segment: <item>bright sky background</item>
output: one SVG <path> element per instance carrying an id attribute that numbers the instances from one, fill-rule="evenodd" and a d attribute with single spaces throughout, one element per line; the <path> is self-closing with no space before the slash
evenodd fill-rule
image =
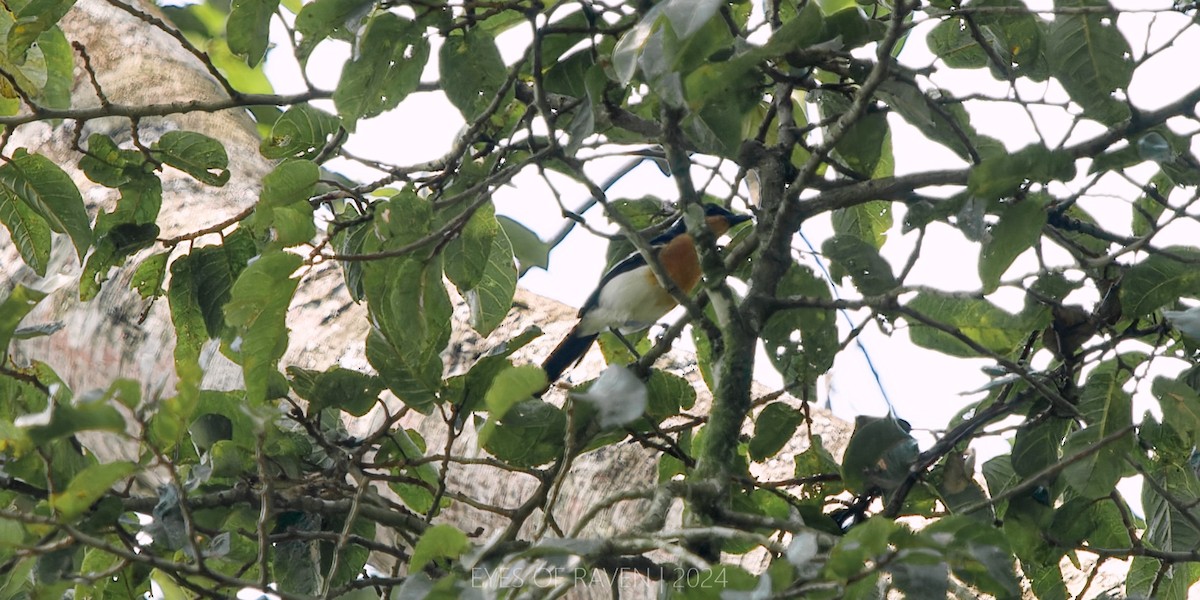
<path id="1" fill-rule="evenodd" d="M 860 338 L 879 370 L 881 381 L 900 415 L 919 429 L 942 429 L 950 417 L 980 395 L 960 395 L 986 384 L 989 377 L 978 369 L 991 361 L 954 359 L 913 346 L 902 326 L 889 336 L 869 325 Z M 435 159 L 448 151 L 464 120 L 440 93 L 420 93 L 409 96 L 397 109 L 361 124 L 345 147 L 357 156 L 403 165 Z M 591 291 L 603 269 L 605 241 L 577 228 L 552 254 L 549 272 L 533 269 L 519 282 L 525 288 L 578 307 Z M 1103 129 L 1087 122 L 1068 132 L 1069 121 L 1058 107 L 1032 106 L 1037 131 L 1026 112 L 1013 103 L 973 103 L 970 108 L 978 132 L 999 138 L 1012 150 L 1037 140 L 1038 129 L 1050 145 L 1087 139 Z M 930 225 L 922 257 L 907 283 L 932 285 L 947 290 L 977 290 L 981 286 L 976 274 L 978 246 L 966 242 L 958 231 L 943 224 Z M 1181 77 L 1181 73 L 1195 73 L 1195 61 L 1200 55 L 1200 28 L 1193 27 L 1173 48 L 1138 68 L 1129 95 L 1140 109 L 1157 109 L 1200 83 L 1200 78 Z M 821 400 L 828 399 L 834 413 L 851 421 L 858 414 L 883 414 L 887 411 L 878 387 L 859 350 L 852 347 L 841 353 L 825 384 Z M 564 225 L 557 203 L 540 178 L 532 172 L 495 193 L 498 211 L 513 216 L 548 240 Z M 1140 11 L 1120 16 L 1119 24 L 1133 45 L 1135 60 L 1144 55 L 1146 40 L 1153 51 L 1190 21 L 1184 14 L 1150 12 L 1171 6 L 1170 0 L 1114 0 L 1117 9 Z M 891 116 L 897 174 L 963 166 L 962 161 L 946 149 L 927 142 L 902 119 Z M 1105 197 L 1085 200 L 1081 205 L 1107 226 L 1120 233 L 1129 231 L 1130 206 L 1140 193 L 1135 186 L 1115 176 L 1105 176 Z M 673 182 L 648 161 L 608 191 L 610 198 L 677 197 Z M 954 70 L 942 67 L 927 82 L 963 94 L 974 92 L 1007 98 L 1009 84 L 995 80 L 987 71 Z M 276 24 L 271 35 L 276 47 L 268 56 L 267 73 L 279 93 L 304 91 L 282 29 Z M 340 66 L 349 55 L 349 45 L 329 41 L 317 47 L 307 72 L 317 87 L 334 89 Z M 899 58 L 910 67 L 927 67 L 935 62 L 923 38 L 936 22 L 932 20 L 914 29 Z M 896 224 L 883 251 L 898 272 L 914 243 L 917 234 L 900 234 L 903 208 L 893 208 Z M 1062 102 L 1068 98 L 1058 85 L 1020 81 L 1021 98 Z M 528 30 L 519 28 L 498 40 L 506 61 L 510 64 L 526 45 Z M 338 159 L 327 166 L 363 181 L 375 180 L 381 175 L 357 163 Z M 572 209 L 588 199 L 585 189 L 558 176 L 553 182 Z M 589 163 L 589 173 L 600 182 L 629 159 L 622 157 Z M 818 246 L 830 230 L 828 218 L 819 218 L 805 224 L 802 231 Z M 998 292 L 992 299 L 1013 310 L 1021 305 L 1022 292 L 1012 288 Z M 1008 280 L 1037 269 L 1030 250 L 1008 272 Z M 778 376 L 763 359 L 756 375 L 766 384 L 779 385 Z M 1140 183 L 1148 180 L 1157 170 L 1150 164 L 1129 171 Z M 1175 239 L 1194 244 L 1200 232 L 1193 228 L 1172 233 Z M 436 45 L 423 79 L 436 80 Z M 593 224 L 609 231 L 597 208 L 587 214 Z M 1032 9 L 1050 8 L 1052 0 L 1026 0 Z M 724 197 L 729 190 L 719 180 L 708 192 Z M 1057 183 L 1050 189 L 1060 195 L 1085 179 L 1081 178 L 1065 187 Z M 1066 254 L 1047 243 L 1047 254 L 1066 261 Z M 1005 446 L 981 447 L 982 460 Z M 1154 402 L 1135 404 L 1135 418 Z M 1043 368 L 1049 361 L 1044 350 L 1034 366 Z M 1070 301 L 1092 302 L 1086 293 Z M 843 333 L 850 329 L 840 316 Z M 857 324 L 866 314 L 853 315 Z M 321 107 L 333 111 L 331 101 Z"/>

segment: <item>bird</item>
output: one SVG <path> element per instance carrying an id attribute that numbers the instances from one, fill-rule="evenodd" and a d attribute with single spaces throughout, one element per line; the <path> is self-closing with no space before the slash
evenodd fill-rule
<path id="1" fill-rule="evenodd" d="M 628 334 L 648 328 L 677 305 L 677 300 L 662 286 L 641 253 L 635 251 L 606 272 L 578 312 L 579 321 L 544 361 L 542 367 L 546 373 L 548 385 L 558 380 L 564 371 L 580 361 L 600 333 L 607 330 Z M 689 294 L 699 281 L 702 274 L 696 247 L 684 221 L 681 217 L 665 231 L 651 240 L 650 244 L 658 261 L 677 288 Z M 750 219 L 750 215 L 739 215 L 715 203 L 707 203 L 704 210 L 706 223 L 714 235 L 721 236 L 733 227 Z"/>

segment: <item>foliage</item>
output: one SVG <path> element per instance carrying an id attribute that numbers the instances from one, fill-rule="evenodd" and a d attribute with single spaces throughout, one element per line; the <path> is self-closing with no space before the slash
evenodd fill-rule
<path id="1" fill-rule="evenodd" d="M 1129 87 L 1156 57 L 1196 28 L 1194 2 L 1161 6 L 1149 44 L 1130 43 L 1140 21 L 1103 0 L 1055 0 L 1051 9 L 1032 11 L 1020 0 L 840 0 L 485 3 L 215 0 L 165 11 L 222 81 L 227 98 L 200 108 L 253 107 L 263 135 L 261 153 L 277 162 L 252 209 L 217 228 L 219 244 L 159 239 L 163 167 L 178 169 L 205 186 L 225 186 L 231 171 L 223 140 L 184 130 L 133 145 L 94 132 L 77 165 L 59 165 L 27 148 L 6 150 L 0 173 L 0 220 L 29 271 L 47 276 L 56 245 L 81 259 L 80 300 L 100 303 L 117 267 L 144 298 L 170 304 L 178 386 L 159 399 L 117 373 L 106 390 L 72 390 L 55 372 L 70 365 L 18 361 L 20 341 L 55 331 L 20 324 L 46 294 L 6 284 L 0 313 L 0 563 L 0 600 L 29 596 L 140 597 L 154 584 L 163 597 L 230 596 L 249 587 L 285 597 L 458 597 L 467 593 L 551 595 L 598 574 L 655 580 L 671 597 L 706 598 L 735 589 L 754 597 L 881 598 L 889 588 L 913 596 L 1067 597 L 1062 559 L 1132 557 L 1127 594 L 1180 599 L 1200 577 L 1199 376 L 1195 328 L 1182 311 L 1200 297 L 1200 249 L 1163 242 L 1171 228 L 1194 224 L 1200 166 L 1191 150 L 1200 88 L 1185 90 L 1151 111 L 1130 101 Z M 641 359 L 602 341 L 610 361 L 634 362 L 553 403 L 541 370 L 509 359 L 538 332 L 505 340 L 459 375 L 443 371 L 453 323 L 449 283 L 471 308 L 470 326 L 485 337 L 508 315 L 520 274 L 546 265 L 552 245 L 494 208 L 491 193 L 523 172 L 551 173 L 586 184 L 622 232 L 618 254 L 648 245 L 641 231 L 714 198 L 694 182 L 731 176 L 730 199 L 758 218 L 723 251 L 700 235 L 705 282 L 688 312 L 712 406 L 706 417 L 694 417 L 695 389 L 650 364 L 682 329 L 641 345 Z M 817 384 L 864 327 L 905 328 L 914 344 L 955 357 L 987 360 L 994 382 L 924 449 L 900 419 L 863 417 L 840 460 L 807 427 Z M 84 63 L 58 24 L 72 0 L 29 0 L 0 13 L 0 119 L 7 127 L 124 115 L 136 132 L 140 118 L 183 114 L 197 105 L 80 109 L 70 105 L 71 74 Z M 579 455 L 630 437 L 662 452 L 649 515 L 636 528 L 602 539 L 548 525 L 530 533 L 531 515 L 552 505 L 557 482 Z M 441 415 L 450 439 L 473 427 L 499 476 L 536 481 L 519 508 L 491 507 L 511 523 L 489 541 L 440 514 L 455 503 L 480 504 L 454 488 L 447 474 L 460 462 L 389 419 L 369 437 L 349 440 L 340 419 L 364 416 L 390 395 L 418 413 Z M 326 184 L 345 135 L 419 91 L 441 91 L 467 123 L 449 154 L 421 165 L 391 165 L 379 181 Z M 349 296 L 365 305 L 367 370 L 286 365 L 293 296 L 312 264 L 339 259 Z M 679 195 L 669 211 L 659 199 L 611 199 L 583 168 L 605 152 L 647 149 L 675 175 Z M 341 41 L 354 47 L 335 88 L 288 96 L 265 94 L 261 63 L 280 51 L 307 63 L 316 48 Z M 1049 110 L 1069 134 L 1016 148 L 980 132 L 979 108 L 996 104 Z M 953 291 L 914 282 L 914 267 L 938 258 L 924 248 L 927 231 L 958 237 L 978 250 L 978 274 Z M 895 60 L 906 44 L 927 44 L 937 68 L 984 72 L 1003 92 L 939 89 L 927 70 Z M 245 387 L 230 392 L 202 388 L 201 352 L 211 339 L 243 370 Z M 755 349 L 761 342 L 796 402 L 750 395 Z M 756 479 L 749 464 L 777 460 L 796 437 L 808 438 L 787 482 Z M 96 456 L 77 441 L 84 432 L 125 438 L 139 450 L 135 461 Z M 1012 416 L 1011 449 L 974 469 L 970 449 Z M 119 193 L 110 210 L 90 213 L 66 166 Z M 956 158 L 942 168 L 897 174 L 897 156 L 922 152 L 917 139 Z M 807 223 L 828 224 L 818 252 L 793 252 L 795 232 Z M 503 60 L 497 36 L 517 29 L 532 33 L 516 59 Z M 401 577 L 363 569 L 373 552 L 406 564 Z M 674 498 L 687 504 L 683 528 L 665 530 L 661 514 Z M 292 28 L 292 47 L 268 48 L 269 26 L 280 19 Z M 1114 489 L 1118 481 L 1138 474 L 1145 483 L 1135 504 Z M 770 557 L 765 570 L 751 573 L 733 560 L 755 549 Z M 133 483 L 165 467 L 166 485 L 146 491 Z M 1043 82 L 1066 95 L 1030 99 L 1029 84 Z M 1140 192 L 1116 198 L 1105 189 L 1113 181 L 1132 182 Z M 857 326 L 839 330 L 836 316 L 854 309 Z M 743 176 L 755 187 L 753 204 L 737 190 Z M 392 505 L 375 497 L 374 484 L 396 494 Z M 1113 216 L 1121 200 L 1131 207 L 1131 220 Z M 1134 412 L 1139 397 L 1157 410 Z M 925 518 L 919 529 L 896 518 Z"/>

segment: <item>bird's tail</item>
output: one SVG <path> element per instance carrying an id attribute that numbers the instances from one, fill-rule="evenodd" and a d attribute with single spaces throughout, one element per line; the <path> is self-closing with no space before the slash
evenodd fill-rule
<path id="1" fill-rule="evenodd" d="M 578 326 L 566 336 L 544 361 L 542 367 L 547 372 L 547 381 L 551 384 L 559 379 L 563 372 L 579 361 L 586 353 L 598 335 L 594 334 L 585 335 L 578 333 Z"/>

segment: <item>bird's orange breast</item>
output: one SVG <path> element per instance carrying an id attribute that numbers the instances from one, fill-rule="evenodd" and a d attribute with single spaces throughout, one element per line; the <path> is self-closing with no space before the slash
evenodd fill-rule
<path id="1" fill-rule="evenodd" d="M 697 251 L 690 235 L 685 233 L 675 237 L 660 249 L 657 258 L 675 285 L 685 293 L 690 293 L 699 281 L 701 276 L 701 271 Z"/>

